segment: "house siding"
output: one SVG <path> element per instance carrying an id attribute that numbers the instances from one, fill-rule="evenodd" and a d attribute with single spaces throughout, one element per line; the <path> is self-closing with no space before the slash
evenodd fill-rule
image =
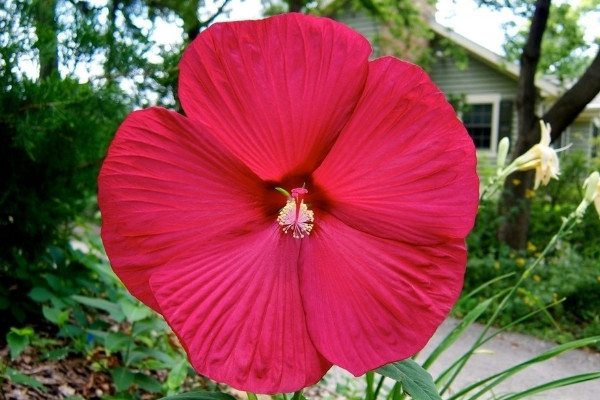
<path id="1" fill-rule="evenodd" d="M 516 82 L 512 79 L 473 57 L 469 55 L 466 69 L 460 69 L 452 58 L 445 57 L 439 58 L 437 62 L 433 63 L 429 71 L 431 78 L 440 88 L 444 93 L 456 95 L 465 94 L 499 94 L 503 100 L 514 100 L 518 88 Z"/>
<path id="2" fill-rule="evenodd" d="M 375 43 L 380 30 L 380 24 L 376 22 L 376 20 L 371 17 L 366 16 L 365 14 L 359 11 L 355 11 L 348 5 L 336 13 L 335 19 L 350 27 L 361 34 L 370 41 L 371 44 Z"/>
<path id="3" fill-rule="evenodd" d="M 501 66 L 502 61 L 492 63 L 487 57 L 476 52 L 467 51 L 467 61 L 466 68 L 460 68 L 456 61 L 451 57 L 447 56 L 440 50 L 438 59 L 432 63 L 427 71 L 433 81 L 446 96 L 449 100 L 465 98 L 466 102 L 479 103 L 489 102 L 482 99 L 491 99 L 500 112 L 495 118 L 498 122 L 494 133 L 496 141 L 505 136 L 511 137 L 511 143 L 515 142 L 518 122 L 515 101 L 518 90 L 518 77 L 514 76 L 515 72 L 508 72 Z M 593 118 L 599 118 L 596 110 L 589 116 L 580 115 L 561 137 L 561 141 L 555 145 L 559 147 L 571 143 L 572 145 L 568 152 L 582 151 L 590 157 L 597 156 L 598 148 L 591 145 L 594 134 Z M 334 18 L 346 24 L 366 37 L 375 47 L 373 57 L 378 56 L 377 42 L 381 27 L 374 19 L 359 11 L 354 11 L 349 5 L 336 11 Z M 496 147 L 495 142 L 490 149 L 478 149 L 479 168 L 480 172 L 495 170 Z M 544 101 L 539 104 L 539 115 L 543 115 Z"/>
<path id="4" fill-rule="evenodd" d="M 592 155 L 592 147 L 591 143 L 593 130 L 591 121 L 576 121 L 570 125 L 566 132 L 565 131 L 561 137 L 561 145 L 571 145 L 568 151 L 571 152 L 583 152 L 586 156 L 591 157 Z"/>

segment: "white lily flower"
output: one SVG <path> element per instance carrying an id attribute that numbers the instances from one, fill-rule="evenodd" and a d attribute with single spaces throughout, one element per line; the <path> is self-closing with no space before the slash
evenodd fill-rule
<path id="1" fill-rule="evenodd" d="M 560 172 L 557 152 L 567 148 L 564 148 L 556 150 L 550 147 L 551 137 L 551 128 L 550 124 L 540 120 L 541 132 L 541 137 L 540 142 L 529 149 L 526 153 L 515 159 L 513 163 L 514 169 L 523 171 L 536 169 L 534 189 L 538 188 L 540 184 L 547 185 L 551 178 L 557 179 Z"/>

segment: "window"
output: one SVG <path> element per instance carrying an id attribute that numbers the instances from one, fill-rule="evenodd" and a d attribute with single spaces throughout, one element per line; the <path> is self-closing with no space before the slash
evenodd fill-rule
<path id="1" fill-rule="evenodd" d="M 492 130 L 493 124 L 492 120 L 493 108 L 493 104 L 489 103 L 490 104 L 471 104 L 463 116 L 463 122 L 469 134 L 474 141 L 477 149 L 490 149 L 492 141 Z"/>
<path id="2" fill-rule="evenodd" d="M 466 95 L 466 106 L 462 116 L 462 121 L 473 140 L 477 149 L 491 152 L 493 155 L 496 151 L 499 138 L 499 131 L 501 108 L 502 103 L 500 94 L 492 94 L 486 95 L 483 94 L 479 95 Z M 510 134 L 510 122 L 512 119 L 512 104 L 509 111 L 508 109 L 506 115 L 509 119 L 508 124 L 508 134 Z"/>

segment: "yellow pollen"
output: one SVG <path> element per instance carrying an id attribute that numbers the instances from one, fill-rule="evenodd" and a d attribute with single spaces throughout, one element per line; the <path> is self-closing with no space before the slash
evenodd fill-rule
<path id="1" fill-rule="evenodd" d="M 309 235 L 313 228 L 314 215 L 313 211 L 309 210 L 302 198 L 306 191 L 305 189 L 299 190 L 296 189 L 292 191 L 292 197 L 288 198 L 286 204 L 279 212 L 277 219 L 278 224 L 282 226 L 282 231 L 287 234 L 291 230 L 293 238 L 300 239 Z"/>

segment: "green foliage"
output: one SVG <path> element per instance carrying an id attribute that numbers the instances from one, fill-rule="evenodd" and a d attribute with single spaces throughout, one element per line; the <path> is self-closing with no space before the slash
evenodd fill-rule
<path id="1" fill-rule="evenodd" d="M 583 5 L 574 6 L 567 2 L 556 3 L 552 3 L 546 30 L 543 38 L 541 56 L 538 70 L 541 74 L 554 76 L 564 83 L 568 83 L 570 79 L 580 77 L 590 62 L 591 58 L 587 51 L 592 47 L 585 37 L 585 28 L 581 21 L 583 15 L 592 9 Z M 518 61 L 528 36 L 528 27 L 517 27 L 514 22 L 507 25 L 507 30 L 512 31 L 519 28 L 514 36 L 507 35 L 507 40 L 503 47 L 508 59 L 512 61 Z"/>
<path id="2" fill-rule="evenodd" d="M 194 2 L 167 2 L 125 1 L 112 2 L 8 0 L 0 4 L 0 164 L 3 172 L 0 188 L 0 313 L 1 333 L 9 347 L 11 360 L 0 366 L 1 375 L 15 384 L 47 391 L 45 385 L 33 377 L 15 369 L 23 355 L 54 361 L 78 356 L 86 361 L 90 368 L 112 378 L 114 398 L 140 398 L 142 394 L 169 395 L 201 385 L 205 390 L 215 388 L 196 377 L 176 339 L 163 320 L 128 294 L 113 274 L 103 253 L 97 229 L 99 224 L 95 201 L 97 173 L 110 142 L 118 126 L 133 107 L 156 103 L 174 106 L 177 71 L 183 40 L 173 46 L 156 47 L 150 37 L 158 17 L 177 19 L 180 6 Z"/>
<path id="3" fill-rule="evenodd" d="M 46 339 L 38 335 L 30 325 L 19 329 L 13 327 L 6 336 L 13 362 L 29 346 L 35 347 L 44 358 L 53 359 L 74 356 L 87 359 L 92 369 L 106 374 L 112 378 L 113 390 L 117 398 L 137 398 L 145 392 L 164 396 L 199 387 L 216 389 L 195 375 L 188 362 L 185 354 L 164 320 L 131 296 L 112 272 L 103 251 L 96 223 L 86 225 L 80 223 L 77 236 L 72 238 L 70 248 L 62 254 L 66 264 L 58 267 L 81 271 L 70 279 L 48 272 L 44 274 L 38 285 L 29 292 L 29 297 L 43 308 L 46 323 L 52 325 L 54 339 Z M 35 378 L 13 372 L 10 362 L 3 374 L 14 383 L 36 387 Z"/>
<path id="4" fill-rule="evenodd" d="M 414 400 L 442 400 L 430 374 L 412 359 L 408 359 L 400 362 L 389 364 L 376 370 L 377 373 L 391 378 L 397 381 L 397 384 L 401 385 L 403 391 L 409 394 Z"/>
<path id="5" fill-rule="evenodd" d="M 2 170 L 7 174 L 7 178 L 1 182 L 0 237 L 4 245 L 0 257 L 4 260 L 10 259 L 13 254 L 18 253 L 28 260 L 45 249 L 58 229 L 75 215 L 81 214 L 89 197 L 95 192 L 95 181 L 100 163 L 119 121 L 125 114 L 125 107 L 115 103 L 115 93 L 109 91 L 97 92 L 88 84 L 81 84 L 69 79 L 62 80 L 51 78 L 40 84 L 25 80 L 20 88 L 14 88 L 17 93 L 11 91 L 2 96 L 0 124 L 3 128 L 0 161 Z"/>
<path id="6" fill-rule="evenodd" d="M 40 390 L 42 392 L 46 392 L 44 385 L 39 381 L 27 375 L 22 373 L 17 370 L 10 368 L 4 368 L 1 372 L 3 377 L 6 377 L 14 383 L 23 385 Z"/>
<path id="7" fill-rule="evenodd" d="M 539 248 L 549 241 L 552 232 L 547 227 L 552 226 L 560 226 L 562 216 L 575 209 L 583 196 L 583 182 L 589 174 L 590 168 L 590 161 L 584 152 L 570 152 L 561 157 L 561 172 L 560 179 L 547 186 L 538 189 L 531 204 L 531 212 L 530 237 L 533 244 Z M 586 258 L 600 260 L 600 225 L 592 206 L 576 230 L 570 233 L 568 240 L 569 245 L 582 254 Z"/>
<path id="8" fill-rule="evenodd" d="M 177 69 L 175 58 L 180 56 L 181 48 L 176 46 L 156 48 L 149 37 L 154 25 L 150 18 L 151 9 L 142 1 L 96 3 L 86 2 L 22 0 L 8 0 L 0 5 L 0 133 L 0 166 L 3 176 L 0 182 L 0 271 L 0 330 L 3 335 L 12 325 L 38 319 L 41 311 L 47 319 L 60 325 L 65 322 L 65 314 L 56 308 L 39 308 L 26 295 L 32 288 L 42 289 L 52 282 L 71 289 L 78 278 L 85 279 L 88 271 L 75 268 L 68 258 L 68 242 L 77 218 L 95 213 L 96 177 L 108 146 L 118 126 L 135 104 L 148 105 L 151 99 L 160 103 L 175 104 L 174 89 Z M 156 62 L 147 61 L 151 54 Z"/>
<path id="9" fill-rule="evenodd" d="M 30 342 L 30 337 L 34 335 L 34 331 L 31 327 L 27 327 L 19 329 L 12 327 L 9 332 L 6 336 L 6 340 L 8 345 L 10 349 L 11 360 L 15 360 L 24 350 L 28 346 Z"/>
<path id="10" fill-rule="evenodd" d="M 306 8 L 308 13 L 344 20 L 345 15 L 347 20 L 353 18 L 355 14 L 365 15 L 376 23 L 377 31 L 374 37 L 369 38 L 374 49 L 374 56 L 389 55 L 394 55 L 400 58 L 414 62 L 426 68 L 432 60 L 433 49 L 428 41 L 434 37 L 433 32 L 427 22 L 428 13 L 434 14 L 435 2 L 431 0 L 422 1 L 417 3 L 409 0 L 357 0 L 347 1 L 339 0 L 328 2 L 306 2 Z M 280 0 L 273 0 L 267 14 L 279 10 Z"/>
<path id="11" fill-rule="evenodd" d="M 506 324 L 549 304 L 555 304 L 551 308 L 517 325 L 514 329 L 535 334 L 546 339 L 563 343 L 578 338 L 600 334 L 600 237 L 600 221 L 592 205 L 580 223 L 561 240 L 556 250 L 545 257 L 542 265 L 523 281 L 513 301 L 505 307 L 503 314 L 499 316 L 498 325 Z M 531 263 L 550 240 L 562 222 L 564 217 L 575 210 L 582 198 L 582 183 L 589 171 L 589 161 L 581 153 L 571 153 L 561 158 L 561 175 L 559 180 L 537 190 L 531 202 L 530 242 L 526 251 L 518 252 L 498 243 L 496 234 L 502 220 L 497 211 L 498 205 L 492 201 L 480 209 L 475 228 L 468 238 L 469 258 L 464 291 L 469 292 L 492 279 L 509 274 L 513 275 L 483 289 L 475 296 L 462 299 L 455 311 L 456 315 L 463 317 L 475 306 L 514 284 L 527 265 Z"/>
<path id="12" fill-rule="evenodd" d="M 236 398 L 225 393 L 215 392 L 197 391 L 189 392 L 162 398 L 159 400 L 233 400 Z"/>
<path id="13" fill-rule="evenodd" d="M 9 304 L 20 305 L 11 308 L 14 316 L 22 322 L 28 305 L 23 303 L 25 293 L 35 285 L 41 274 L 53 270 L 58 278 L 72 277 L 72 270 L 56 268 L 65 262 L 62 251 L 73 228 L 72 221 L 90 209 L 96 189 L 96 178 L 100 164 L 115 130 L 127 109 L 119 92 L 111 89 L 97 90 L 89 84 L 82 84 L 70 79 L 61 79 L 54 75 L 39 84 L 25 78 L 0 96 L 0 167 L 5 175 L 0 184 L 0 280 L 8 283 L 0 293 L 0 309 L 7 309 Z"/>

